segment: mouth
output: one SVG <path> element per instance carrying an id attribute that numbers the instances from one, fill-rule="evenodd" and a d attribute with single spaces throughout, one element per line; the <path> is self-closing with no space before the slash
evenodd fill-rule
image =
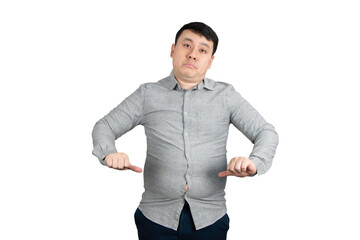
<path id="1" fill-rule="evenodd" d="M 188 68 L 193 69 L 196 69 L 196 66 L 190 63 L 185 63 L 187 64 L 183 64 Z"/>

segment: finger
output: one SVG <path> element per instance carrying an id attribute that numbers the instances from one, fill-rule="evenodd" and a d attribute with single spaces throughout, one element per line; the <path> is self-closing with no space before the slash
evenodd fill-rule
<path id="1" fill-rule="evenodd" d="M 131 165 L 128 158 L 126 157 L 125 156 L 124 163 L 124 167 L 125 169 L 129 168 L 130 164 Z"/>
<path id="2" fill-rule="evenodd" d="M 119 163 L 118 168 L 122 170 L 125 170 L 124 166 L 125 160 L 123 157 L 119 160 Z"/>
<path id="3" fill-rule="evenodd" d="M 249 161 L 245 160 L 243 162 L 242 160 L 241 166 L 241 170 L 242 172 L 246 172 L 247 168 L 249 164 Z"/>
<path id="4" fill-rule="evenodd" d="M 112 166 L 113 168 L 117 168 L 118 166 L 118 159 L 115 157 L 112 162 Z"/>
<path id="5" fill-rule="evenodd" d="M 107 158 L 105 159 L 105 163 L 106 163 L 108 167 L 112 167 L 112 158 Z"/>
<path id="6" fill-rule="evenodd" d="M 257 171 L 256 164 L 255 166 L 254 162 L 251 161 L 248 166 L 247 171 L 250 175 L 256 174 L 254 173 Z"/>
<path id="7" fill-rule="evenodd" d="M 225 177 L 229 176 L 234 175 L 234 174 L 228 171 L 225 171 L 218 173 L 218 177 Z"/>
<path id="8" fill-rule="evenodd" d="M 236 174 L 235 167 L 236 162 L 235 158 L 233 158 L 228 165 L 228 166 L 227 170 L 231 172 L 232 173 Z"/>
<path id="9" fill-rule="evenodd" d="M 141 173 L 142 171 L 143 170 L 139 167 L 129 164 L 128 170 L 129 169 L 135 172 Z"/>
<path id="10" fill-rule="evenodd" d="M 242 169 L 241 171 L 241 166 L 242 162 L 243 161 L 239 160 L 237 161 L 236 162 L 234 168 L 235 172 L 237 173 L 241 173 Z"/>

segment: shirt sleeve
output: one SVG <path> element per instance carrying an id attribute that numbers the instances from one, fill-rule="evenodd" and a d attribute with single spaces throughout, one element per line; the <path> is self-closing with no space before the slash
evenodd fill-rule
<path id="1" fill-rule="evenodd" d="M 275 130 L 274 126 L 267 122 L 234 88 L 231 84 L 229 84 L 227 98 L 227 100 L 230 112 L 230 122 L 250 140 L 254 145 L 253 149 L 248 158 L 255 163 L 257 170 L 257 174 L 261 175 L 268 171 L 271 166 L 276 150 L 279 141 L 277 132 Z"/>
<path id="2" fill-rule="evenodd" d="M 116 107 L 113 109 L 106 115 L 98 121 L 96 123 L 93 129 L 92 133 L 93 145 L 93 149 L 92 154 L 96 156 L 99 160 L 101 164 L 106 165 L 104 159 L 108 154 L 117 152 L 115 145 L 115 140 L 138 125 L 139 125 L 142 119 L 143 114 L 144 92 L 144 84 L 141 84 L 139 88 L 125 99 Z"/>

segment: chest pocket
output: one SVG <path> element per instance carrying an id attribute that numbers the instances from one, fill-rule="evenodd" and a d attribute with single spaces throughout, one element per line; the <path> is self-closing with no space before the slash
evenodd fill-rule
<path id="1" fill-rule="evenodd" d="M 197 110 L 197 135 L 200 140 L 215 140 L 215 139 L 227 136 L 230 122 L 230 116 L 228 111 L 223 108 L 217 107 L 211 107 L 209 108 L 201 109 Z"/>

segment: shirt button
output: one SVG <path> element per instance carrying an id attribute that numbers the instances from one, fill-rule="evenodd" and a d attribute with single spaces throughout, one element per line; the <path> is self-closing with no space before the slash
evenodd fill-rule
<path id="1" fill-rule="evenodd" d="M 187 115 L 187 112 L 184 112 L 184 115 Z"/>
<path id="2" fill-rule="evenodd" d="M 187 134 L 189 133 L 185 132 L 185 136 L 189 135 Z"/>

